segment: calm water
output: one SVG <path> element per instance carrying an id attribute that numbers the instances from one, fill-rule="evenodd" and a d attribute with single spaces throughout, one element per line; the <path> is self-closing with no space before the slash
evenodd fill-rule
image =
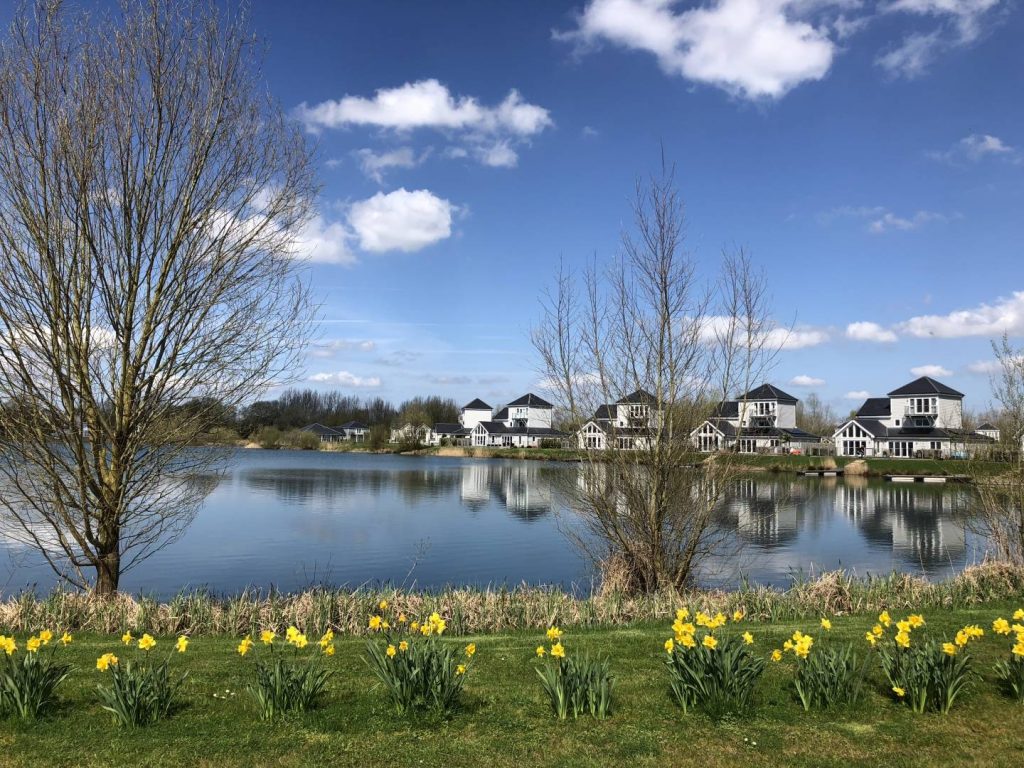
<path id="1" fill-rule="evenodd" d="M 186 535 L 122 578 L 122 588 L 167 596 L 184 587 L 208 587 L 219 592 L 235 592 L 249 585 L 293 590 L 320 583 L 355 585 L 377 581 L 428 588 L 454 584 L 556 584 L 588 590 L 592 581 L 588 565 L 567 540 L 562 527 L 573 524 L 557 489 L 574 466 L 540 462 L 293 452 L 238 451 L 225 478 L 211 494 Z M 954 522 L 964 491 L 955 487 L 756 476 L 742 479 L 718 522 L 736 542 L 730 554 L 714 561 L 707 578 L 716 583 L 735 583 L 741 573 L 756 581 L 784 585 L 795 571 L 811 572 L 840 566 L 861 573 L 884 573 L 897 569 L 940 578 L 982 557 L 981 545 Z M 55 582 L 48 569 L 28 552 L 0 539 L 0 593 L 32 586 L 45 590 Z"/>

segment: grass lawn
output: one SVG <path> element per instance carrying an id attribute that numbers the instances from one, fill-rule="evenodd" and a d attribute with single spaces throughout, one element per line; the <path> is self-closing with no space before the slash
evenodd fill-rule
<path id="1" fill-rule="evenodd" d="M 755 707 L 747 716 L 714 723 L 699 714 L 683 715 L 669 697 L 661 647 L 670 630 L 651 625 L 567 633 L 564 641 L 570 654 L 585 648 L 610 655 L 618 680 L 615 712 L 609 720 L 554 721 L 542 696 L 532 653 L 540 633 L 501 634 L 454 638 L 453 643 L 477 642 L 478 652 L 466 687 L 465 708 L 447 721 L 433 718 L 403 719 L 393 715 L 360 657 L 365 640 L 339 637 L 336 655 L 329 661 L 337 672 L 321 709 L 270 724 L 257 720 L 245 687 L 250 664 L 235 654 L 236 638 L 203 636 L 193 640 L 186 657 L 175 657 L 176 668 L 190 670 L 180 711 L 158 725 L 134 732 L 118 730 L 96 702 L 95 685 L 105 677 L 94 669 L 95 659 L 105 651 L 126 652 L 114 637 L 80 636 L 66 651 L 77 667 L 63 689 L 63 706 L 51 716 L 28 727 L 14 720 L 0 721 L 0 765 L 154 765 L 509 766 L 708 766 L 869 765 L 873 766 L 1020 765 L 1024 749 L 1024 708 L 999 693 L 992 672 L 993 661 L 1006 656 L 1011 642 L 990 632 L 993 618 L 1010 615 L 1018 605 L 989 604 L 979 608 L 926 616 L 928 634 L 950 636 L 962 625 L 975 622 L 986 628 L 986 636 L 971 648 L 981 677 L 949 716 L 915 715 L 892 698 L 877 668 L 870 693 L 855 710 L 804 713 L 792 694 L 790 661 L 770 665 L 759 686 Z M 823 634 L 809 622 L 745 623 L 766 655 L 796 629 Z M 874 621 L 873 616 L 835 618 L 831 639 L 853 640 L 865 652 L 863 633 Z M 161 638 L 157 652 L 167 650 L 174 638 Z"/>

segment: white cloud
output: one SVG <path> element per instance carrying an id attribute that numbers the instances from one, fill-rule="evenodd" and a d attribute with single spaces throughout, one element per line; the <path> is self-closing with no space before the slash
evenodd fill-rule
<path id="1" fill-rule="evenodd" d="M 821 80 L 829 71 L 836 47 L 825 31 L 797 17 L 809 7 L 792 0 L 713 0 L 709 4 L 676 12 L 676 0 L 592 0 L 579 17 L 577 29 L 567 33 L 556 33 L 557 38 L 573 41 L 583 48 L 606 41 L 623 47 L 652 53 L 666 73 L 718 87 L 734 95 L 750 99 L 779 98 L 802 82 Z"/>
<path id="2" fill-rule="evenodd" d="M 350 351 L 357 351 L 370 352 L 376 350 L 376 343 L 372 340 L 346 339 L 333 339 L 314 343 L 311 347 L 310 354 L 315 357 L 322 358 L 330 358 L 336 356 L 339 352 Z"/>
<path id="3" fill-rule="evenodd" d="M 825 380 L 823 379 L 802 374 L 794 377 L 789 382 L 792 386 L 805 388 L 825 386 Z"/>
<path id="4" fill-rule="evenodd" d="M 428 190 L 409 191 L 401 188 L 389 193 L 378 193 L 372 197 L 352 204 L 348 213 L 348 220 L 363 250 L 374 252 L 398 251 L 413 252 L 450 237 L 453 213 L 457 210 L 449 201 L 436 196 Z"/>
<path id="5" fill-rule="evenodd" d="M 978 361 L 972 363 L 967 366 L 968 371 L 975 374 L 988 375 L 1000 374 L 1003 370 L 1003 366 L 998 359 L 991 359 L 990 360 Z M 1009 360 L 1013 366 L 1024 365 L 1024 356 L 1011 356 Z"/>
<path id="6" fill-rule="evenodd" d="M 987 134 L 975 133 L 965 137 L 957 142 L 946 151 L 933 151 L 926 154 L 933 159 L 953 164 L 964 162 L 979 162 L 987 158 L 997 158 L 1015 163 L 1021 162 L 1023 156 L 1017 149 L 1007 144 L 997 137 Z"/>
<path id="7" fill-rule="evenodd" d="M 411 147 L 401 147 L 396 149 L 377 153 L 368 148 L 360 149 L 354 153 L 364 174 L 379 184 L 383 182 L 384 171 L 394 168 L 413 168 L 423 162 L 429 154 L 429 150 L 418 157 Z"/>
<path id="8" fill-rule="evenodd" d="M 892 331 L 883 327 L 876 323 L 869 321 L 862 321 L 849 324 L 846 329 L 846 337 L 857 341 L 865 341 L 881 343 L 889 343 L 897 341 L 897 335 Z"/>
<path id="9" fill-rule="evenodd" d="M 892 231 L 911 231 L 919 228 L 930 222 L 938 221 L 943 222 L 949 220 L 942 214 L 923 210 L 919 210 L 908 218 L 899 216 L 887 211 L 880 217 L 870 222 L 868 226 L 868 231 L 875 234 L 881 234 Z"/>
<path id="10" fill-rule="evenodd" d="M 866 390 L 856 390 L 847 392 L 844 396 L 845 399 L 858 401 L 866 399 L 870 397 L 870 392 Z"/>
<path id="11" fill-rule="evenodd" d="M 521 145 L 555 124 L 546 108 L 525 101 L 517 90 L 510 90 L 502 102 L 494 106 L 484 106 L 473 96 L 454 96 L 446 86 L 435 79 L 427 79 L 391 88 L 378 89 L 372 98 L 348 95 L 336 100 L 328 100 L 311 106 L 302 102 L 294 112 L 310 132 L 354 126 L 365 126 L 394 131 L 401 135 L 420 129 L 440 131 L 460 144 L 461 156 L 471 156 L 492 167 L 514 168 L 519 157 L 513 145 Z M 386 167 L 412 167 L 416 162 L 408 147 L 369 157 L 370 173 L 378 173 Z M 390 165 L 373 165 L 376 158 L 386 158 Z"/>
<path id="12" fill-rule="evenodd" d="M 952 371 L 940 365 L 932 364 L 911 367 L 910 371 L 914 376 L 943 377 L 952 375 Z"/>
<path id="13" fill-rule="evenodd" d="M 937 31 L 926 34 L 917 33 L 909 35 L 899 44 L 876 58 L 876 64 L 884 69 L 890 76 L 912 79 L 923 75 L 945 47 L 945 42 Z"/>
<path id="14" fill-rule="evenodd" d="M 376 388 L 381 385 L 381 381 L 379 377 L 363 377 L 357 376 L 347 371 L 339 371 L 333 373 L 325 372 L 314 374 L 309 377 L 309 381 L 316 383 L 329 383 L 352 388 Z"/>
<path id="15" fill-rule="evenodd" d="M 320 263 L 349 264 L 356 262 L 356 257 L 351 251 L 348 244 L 350 234 L 340 222 L 329 222 L 317 214 L 305 225 L 293 244 L 293 252 L 296 257 Z"/>
<path id="16" fill-rule="evenodd" d="M 796 329 L 789 329 L 777 328 L 769 332 L 767 336 L 768 346 L 788 350 L 792 350 L 812 347 L 826 343 L 829 339 L 829 334 L 823 330 L 810 328 Z"/>
<path id="17" fill-rule="evenodd" d="M 997 299 L 993 304 L 982 304 L 969 309 L 956 310 L 945 315 L 927 315 L 914 317 L 899 325 L 901 332 L 917 337 L 958 338 L 976 336 L 996 337 L 1004 333 L 1016 336 L 1024 335 L 1024 291 L 1016 291 L 1009 297 Z"/>

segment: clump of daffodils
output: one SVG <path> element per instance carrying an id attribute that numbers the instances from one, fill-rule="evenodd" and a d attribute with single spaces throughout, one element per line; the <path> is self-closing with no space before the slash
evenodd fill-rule
<path id="1" fill-rule="evenodd" d="M 176 679 L 170 673 L 170 660 L 174 654 L 186 654 L 191 639 L 185 635 L 178 636 L 165 655 L 155 651 L 159 644 L 156 638 L 147 632 L 136 638 L 129 630 L 119 638 L 126 649 L 122 658 L 111 652 L 103 653 L 95 663 L 96 671 L 108 673 L 109 685 L 99 684 L 97 691 L 104 709 L 110 713 L 117 724 L 123 727 L 136 727 L 152 724 L 169 715 L 173 708 L 180 688 L 189 674 L 186 672 Z"/>
<path id="2" fill-rule="evenodd" d="M 563 643 L 563 632 L 557 625 L 551 625 L 545 633 L 549 648 L 542 644 L 536 647 L 535 655 L 540 659 L 548 658 L 536 670 L 553 712 L 558 719 L 577 718 L 581 715 L 588 714 L 598 719 L 604 719 L 611 713 L 612 699 L 615 682 L 608 658 L 592 658 L 586 652 L 574 658 L 569 656 Z"/>
<path id="3" fill-rule="evenodd" d="M 995 668 L 996 674 L 1005 692 L 1024 705 L 1024 608 L 1017 608 L 1012 617 L 1014 624 L 1003 618 L 999 618 L 994 621 L 992 627 L 994 633 L 1001 636 L 1012 636 L 1009 658 L 998 661 Z"/>
<path id="4" fill-rule="evenodd" d="M 324 668 L 322 657 L 334 656 L 335 651 L 333 630 L 328 628 L 318 641 L 319 652 L 306 650 L 310 643 L 309 636 L 293 624 L 286 629 L 283 643 L 279 643 L 276 630 L 264 629 L 259 634 L 259 641 L 266 655 L 266 660 L 256 658 L 254 680 L 248 687 L 263 719 L 268 720 L 288 712 L 308 710 L 318 704 L 334 671 Z M 256 641 L 247 634 L 235 649 L 240 656 L 245 657 L 257 647 Z"/>
<path id="5" fill-rule="evenodd" d="M 0 635 L 0 717 L 12 712 L 24 720 L 33 720 L 56 704 L 56 690 L 66 679 L 72 666 L 59 661 L 55 656 L 57 645 L 54 641 L 54 631 L 43 629 L 25 639 L 24 653 L 19 654 L 19 646 L 15 636 Z M 66 631 L 60 641 L 61 647 L 71 644 L 71 637 Z"/>

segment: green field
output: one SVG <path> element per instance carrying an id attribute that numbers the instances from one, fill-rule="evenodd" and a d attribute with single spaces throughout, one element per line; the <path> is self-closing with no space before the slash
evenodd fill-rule
<path id="1" fill-rule="evenodd" d="M 126 653 L 115 637 L 81 634 L 66 651 L 77 667 L 63 689 L 63 702 L 58 712 L 32 725 L 0 720 L 0 765 L 150 765 L 525 766 L 575 766 L 608 765 L 671 766 L 1019 765 L 1024 749 L 1024 709 L 998 691 L 991 664 L 1008 653 L 1009 641 L 990 632 L 992 619 L 1012 613 L 1017 604 L 991 603 L 944 614 L 926 613 L 927 633 L 948 636 L 965 623 L 978 623 L 987 629 L 986 637 L 972 647 L 980 677 L 950 715 L 915 715 L 893 698 L 876 668 L 870 693 L 856 709 L 806 714 L 793 696 L 789 663 L 768 666 L 751 713 L 715 723 L 698 714 L 683 715 L 669 697 L 660 647 L 670 631 L 660 626 L 646 625 L 566 633 L 565 643 L 570 653 L 585 649 L 610 655 L 618 680 L 615 712 L 609 720 L 554 721 L 541 694 L 532 651 L 540 640 L 540 632 L 453 637 L 452 643 L 476 642 L 479 650 L 467 684 L 463 709 L 446 721 L 433 718 L 403 719 L 393 715 L 360 657 L 366 640 L 340 637 L 336 656 L 329 660 L 336 673 L 321 709 L 270 724 L 258 720 L 245 688 L 250 664 L 235 654 L 236 637 L 197 637 L 176 664 L 190 671 L 181 708 L 168 720 L 137 732 L 118 730 L 96 702 L 95 686 L 104 676 L 93 667 L 102 652 Z M 819 634 L 814 621 L 744 624 L 766 655 L 796 628 Z M 835 618 L 832 639 L 851 639 L 866 650 L 862 637 L 874 616 Z M 174 638 L 160 638 L 159 651 L 168 647 Z"/>

